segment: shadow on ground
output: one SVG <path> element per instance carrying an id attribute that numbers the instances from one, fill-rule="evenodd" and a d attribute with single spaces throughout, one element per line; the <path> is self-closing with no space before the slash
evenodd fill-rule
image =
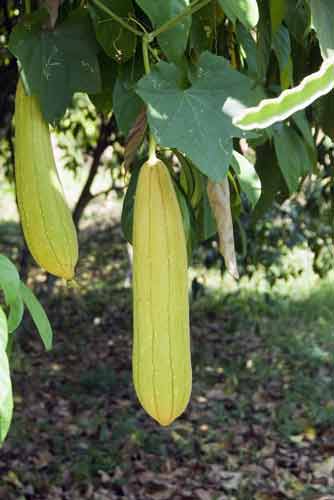
<path id="1" fill-rule="evenodd" d="M 284 499 L 317 500 L 333 492 L 334 450 L 334 354 L 334 283 L 322 282 L 301 302 L 289 297 L 258 293 L 254 290 L 209 294 L 192 304 L 193 394 L 187 412 L 169 428 L 162 429 L 146 416 L 136 400 L 131 381 L 131 289 L 125 286 L 128 280 L 129 262 L 119 226 L 92 225 L 81 234 L 81 261 L 78 271 L 78 287 L 68 288 L 59 282 L 49 296 L 44 274 L 32 267 L 30 279 L 47 310 L 55 332 L 55 343 L 52 353 L 45 353 L 28 318 L 17 335 L 14 369 L 15 413 L 12 429 L 0 455 L 0 499 L 27 500 L 89 499 L 100 500 L 125 499 L 274 500 Z M 17 260 L 22 242 L 14 225 L 0 227 L 1 249 Z"/>

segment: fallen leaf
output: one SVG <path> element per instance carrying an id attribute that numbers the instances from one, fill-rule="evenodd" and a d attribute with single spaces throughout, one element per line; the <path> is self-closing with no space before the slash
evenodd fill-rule
<path id="1" fill-rule="evenodd" d="M 331 456 L 321 463 L 316 464 L 312 467 L 313 471 L 313 475 L 317 478 L 329 478 L 333 475 L 334 471 L 334 456 Z"/>

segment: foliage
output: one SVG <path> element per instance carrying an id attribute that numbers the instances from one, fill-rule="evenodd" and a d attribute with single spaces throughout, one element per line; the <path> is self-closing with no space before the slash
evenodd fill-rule
<path id="1" fill-rule="evenodd" d="M 222 181 L 229 170 L 238 189 L 250 198 L 256 211 L 265 198 L 267 208 L 282 190 L 282 181 L 287 188 L 285 197 L 296 192 L 304 179 L 315 167 L 316 154 L 311 128 L 316 123 L 328 131 L 328 117 L 321 113 L 295 114 L 329 91 L 332 85 L 331 38 L 326 21 L 326 2 L 295 2 L 284 0 L 276 8 L 270 0 L 230 2 L 226 0 L 172 0 L 160 3 L 148 1 L 113 2 L 112 6 L 104 0 L 91 0 L 87 2 L 72 2 L 60 6 L 54 29 L 45 29 L 48 13 L 42 8 L 27 12 L 14 28 L 10 38 L 9 49 L 18 59 L 27 91 L 38 96 L 45 117 L 51 122 L 58 121 L 70 105 L 73 94 L 80 92 L 88 93 L 98 112 L 109 113 L 114 109 L 119 128 L 128 133 L 145 106 L 149 126 L 162 150 L 180 150 L 204 176 L 204 180 Z M 250 174 L 246 182 L 238 165 L 246 165 L 238 141 L 243 136 L 255 151 L 274 142 L 272 175 Z M 247 107 L 256 105 L 262 100 L 258 109 L 268 117 L 260 124 L 255 120 L 252 128 L 268 127 L 263 131 L 244 132 L 237 126 L 242 124 L 241 113 L 248 113 Z M 203 223 L 194 215 L 189 197 L 183 214 L 198 226 Z M 83 157 L 78 146 L 71 156 L 78 159 L 67 164 L 77 169 Z M 237 219 L 245 208 L 240 202 L 233 215 Z M 90 145 L 98 139 L 94 133 L 87 139 Z M 320 72 L 314 72 L 321 63 L 321 54 L 325 61 Z M 266 111 L 268 102 L 273 102 L 274 110 Z M 206 238 L 205 232 L 192 245 Z M 200 202 L 204 214 L 205 197 Z M 212 214 L 207 211 L 208 225 Z M 76 131 L 86 128 L 81 120 L 80 128 Z M 312 26 L 319 38 L 318 45 Z M 273 124 L 284 119 L 285 123 Z"/>
<path id="2" fill-rule="evenodd" d="M 2 444 L 7 434 L 11 422 L 13 406 L 13 400 L 8 358 L 11 354 L 11 348 L 13 341 L 13 337 L 23 318 L 24 306 L 26 306 L 32 316 L 34 322 L 42 339 L 46 349 L 51 349 L 52 345 L 52 330 L 48 319 L 42 307 L 32 292 L 25 284 L 21 282 L 15 266 L 4 255 L 0 255 L 0 287 L 4 295 L 5 309 L 8 314 L 7 316 L 4 311 L 0 306 L 0 378 L 1 382 L 0 401 L 0 444 Z"/>
<path id="3" fill-rule="evenodd" d="M 325 277 L 333 267 L 333 185 L 332 181 L 333 149 L 332 141 L 324 138 L 318 145 L 318 155 L 319 163 L 317 175 L 313 175 L 306 179 L 298 195 L 286 200 L 283 204 L 277 202 L 268 210 L 263 210 L 259 216 L 261 206 L 254 212 L 249 211 L 241 216 L 241 223 L 235 228 L 238 260 L 238 267 L 241 275 L 250 277 L 260 269 L 264 270 L 267 280 L 273 284 L 281 279 L 287 280 L 292 276 L 298 276 L 299 272 L 307 265 L 317 274 L 321 277 Z M 226 272 L 226 266 L 219 255 L 215 240 L 211 239 L 196 253 L 196 263 L 202 263 L 207 269 L 220 267 L 222 274 Z M 292 251 L 300 255 L 300 262 L 290 260 L 288 266 L 285 261 Z M 246 200 L 245 206 L 250 206 Z"/>

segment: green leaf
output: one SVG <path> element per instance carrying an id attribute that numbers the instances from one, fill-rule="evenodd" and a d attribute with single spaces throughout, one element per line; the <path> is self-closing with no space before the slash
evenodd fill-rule
<path id="1" fill-rule="evenodd" d="M 266 82 L 267 73 L 270 59 L 272 43 L 272 35 L 270 17 L 270 13 L 269 4 L 267 0 L 259 0 L 260 12 L 260 17 L 259 22 L 257 28 L 257 59 L 258 75 L 258 79 L 264 83 Z"/>
<path id="2" fill-rule="evenodd" d="M 121 219 L 121 223 L 123 234 L 125 238 L 128 242 L 132 244 L 133 224 L 133 218 L 134 208 L 135 196 L 140 170 L 140 166 L 133 168 L 130 180 L 125 197 L 123 203 L 122 214 Z"/>
<path id="3" fill-rule="evenodd" d="M 190 264 L 193 251 L 195 247 L 197 242 L 196 237 L 196 223 L 193 211 L 188 200 L 185 195 L 181 190 L 177 183 L 173 179 L 174 183 L 174 186 L 178 201 L 182 217 L 183 225 L 186 237 L 187 247 L 188 263 Z"/>
<path id="4" fill-rule="evenodd" d="M 90 94 L 89 97 L 92 102 L 96 108 L 98 112 L 101 112 L 107 114 L 111 112 L 113 107 L 113 93 L 118 70 L 118 65 L 101 51 L 98 57 L 100 67 L 102 83 L 102 87 L 101 91 L 97 94 Z"/>
<path id="5" fill-rule="evenodd" d="M 195 212 L 196 220 L 197 240 L 200 242 L 206 241 L 212 237 L 217 233 L 217 226 L 216 221 L 209 202 L 207 191 L 207 185 L 208 179 L 205 177 L 203 177 L 203 196 L 198 207 Z"/>
<path id="6" fill-rule="evenodd" d="M 297 127 L 301 133 L 305 140 L 311 150 L 315 150 L 315 142 L 314 138 L 312 134 L 311 127 L 309 122 L 307 119 L 305 111 L 301 111 L 294 114 L 293 119 Z"/>
<path id="7" fill-rule="evenodd" d="M 200 56 L 198 68 L 198 74 L 190 88 L 183 89 L 178 86 L 180 72 L 174 65 L 161 62 L 155 66 L 151 74 L 141 79 L 137 86 L 137 92 L 148 105 L 148 119 L 150 127 L 158 143 L 162 146 L 177 149 L 187 155 L 205 175 L 217 182 L 221 181 L 227 173 L 232 155 L 232 138 L 242 135 L 232 123 L 232 117 L 238 113 L 243 103 L 255 101 L 260 93 L 251 80 L 232 68 L 225 59 L 206 52 Z"/>
<path id="8" fill-rule="evenodd" d="M 189 159 L 185 157 L 179 152 L 175 150 L 175 153 L 180 163 L 181 167 L 179 179 L 179 183 L 189 202 L 191 207 L 195 210 L 202 199 L 204 186 L 203 179 L 203 175 L 197 168 Z"/>
<path id="9" fill-rule="evenodd" d="M 6 349 L 8 340 L 8 334 L 7 319 L 1 307 L 0 310 L 0 443 L 3 443 L 7 435 L 12 418 L 13 408 L 13 399 L 9 365 Z"/>
<path id="10" fill-rule="evenodd" d="M 38 96 L 45 119 L 51 122 L 60 118 L 71 103 L 73 94 L 80 91 L 94 94 L 101 91 L 101 79 L 97 56 L 99 48 L 95 38 L 94 32 L 86 9 L 77 9 L 68 18 L 53 31 L 42 30 L 43 19 L 39 11 L 23 19 L 14 29 L 11 36 L 9 47 L 11 51 L 18 59 L 23 70 L 23 77 L 28 93 Z"/>
<path id="11" fill-rule="evenodd" d="M 272 47 L 277 57 L 280 69 L 281 83 L 282 88 L 289 88 L 293 83 L 293 77 L 291 53 L 291 49 L 290 36 L 288 30 L 283 24 L 276 32 L 273 38 L 272 43 Z"/>
<path id="12" fill-rule="evenodd" d="M 196 228 L 196 221 L 195 217 L 188 194 L 184 190 L 179 180 L 175 178 L 173 171 L 174 163 L 171 157 L 168 157 L 161 152 L 159 152 L 158 157 L 168 168 L 172 179 L 178 202 L 181 213 L 187 246 L 188 263 L 190 264 L 192 256 L 193 251 L 198 242 L 197 243 Z M 178 158 L 181 156 L 177 153 Z"/>
<path id="13" fill-rule="evenodd" d="M 319 71 L 308 76 L 296 87 L 284 91 L 276 98 L 262 100 L 258 106 L 244 110 L 240 115 L 233 119 L 233 124 L 244 130 L 262 129 L 270 126 L 279 121 L 282 121 L 298 111 L 304 109 L 321 96 L 326 94 L 332 90 L 334 86 L 334 60 L 326 60 L 323 64 Z"/>
<path id="14" fill-rule="evenodd" d="M 99 8 L 94 4 L 90 4 L 89 9 L 94 25 L 97 40 L 105 51 L 107 55 L 119 63 L 124 63 L 133 57 L 135 53 L 137 39 L 136 35 L 122 26 L 116 21 L 110 18 L 107 13 Z M 132 0 L 113 0 L 111 3 L 110 0 L 100 0 L 106 7 L 110 7 L 115 14 L 127 21 L 131 15 L 134 17 L 134 9 Z"/>
<path id="15" fill-rule="evenodd" d="M 334 56 L 334 41 L 333 18 L 333 0 L 310 0 L 312 23 L 313 26 L 317 32 L 317 34 L 319 41 L 322 55 L 324 59 L 329 58 Z"/>
<path id="16" fill-rule="evenodd" d="M 241 24 L 239 22 L 236 28 L 236 33 L 238 41 L 241 46 L 242 50 L 245 54 L 245 62 L 247 66 L 247 75 L 255 80 L 258 78 L 257 67 L 257 47 L 255 42 L 250 32 Z"/>
<path id="17" fill-rule="evenodd" d="M 234 150 L 231 165 L 238 178 L 242 191 L 245 193 L 249 201 L 253 208 L 254 208 L 260 198 L 261 194 L 261 181 L 254 167 L 250 161 L 242 155 L 235 151 Z"/>
<path id="18" fill-rule="evenodd" d="M 169 60 L 178 64 L 182 59 L 186 48 L 191 25 L 191 16 L 186 16 L 177 25 L 158 36 L 158 41 L 161 48 L 168 58 Z M 158 28 L 185 10 L 190 4 L 190 0 L 136 0 L 136 2 L 147 15 L 152 23 L 154 28 Z"/>
<path id="19" fill-rule="evenodd" d="M 5 298 L 6 304 L 9 305 L 15 302 L 19 294 L 20 286 L 20 278 L 16 268 L 8 258 L 3 255 L 0 255 L 0 286 L 3 290 Z"/>
<path id="20" fill-rule="evenodd" d="M 142 100 L 135 92 L 135 85 L 144 72 L 142 61 L 133 60 L 128 63 L 119 67 L 119 71 L 116 80 L 113 93 L 114 110 L 118 126 L 125 135 L 128 135 L 138 116 L 144 107 L 144 104 Z"/>
<path id="21" fill-rule="evenodd" d="M 217 26 L 220 22 L 220 18 L 218 18 L 217 6 L 217 2 L 211 2 L 199 10 L 192 15 L 192 24 L 190 34 L 190 42 L 189 44 L 190 48 L 200 53 L 207 50 L 211 51 L 213 46 L 214 39 L 216 34 Z"/>
<path id="22" fill-rule="evenodd" d="M 288 198 L 289 194 L 284 178 L 278 165 L 276 156 L 270 140 L 256 149 L 256 158 L 255 169 L 261 181 L 262 189 L 261 196 L 252 213 L 252 219 L 253 223 L 263 216 L 266 211 L 272 207 L 275 200 L 281 203 Z"/>
<path id="23" fill-rule="evenodd" d="M 285 125 L 274 132 L 274 141 L 275 149 L 279 165 L 291 194 L 297 191 L 301 180 L 305 175 L 311 172 L 312 166 L 308 153 L 306 143 L 292 127 L 288 127 Z"/>
<path id="24" fill-rule="evenodd" d="M 308 0 L 298 0 L 296 3 L 296 0 L 286 0 L 286 7 L 285 22 L 288 27 L 291 36 L 293 36 L 298 42 L 302 44 L 310 29 L 311 19 L 311 13 L 309 4 Z"/>
<path id="25" fill-rule="evenodd" d="M 21 282 L 21 286 L 20 290 L 23 301 L 29 311 L 35 325 L 42 340 L 46 350 L 50 350 L 52 347 L 53 332 L 49 321 L 44 309 L 31 290 L 25 284 Z"/>
<path id="26" fill-rule="evenodd" d="M 320 98 L 315 104 L 315 117 L 317 121 L 320 125 L 325 134 L 329 136 L 334 141 L 334 93 L 333 91 L 328 94 Z"/>
<path id="27" fill-rule="evenodd" d="M 249 29 L 254 28 L 257 24 L 259 20 L 259 11 L 258 7 L 257 0 L 219 0 L 220 4 L 222 8 L 226 14 L 234 23 L 237 19 Z"/>
<path id="28" fill-rule="evenodd" d="M 17 329 L 21 322 L 23 317 L 24 309 L 24 304 L 22 299 L 20 295 L 18 295 L 15 301 L 10 304 L 10 308 L 8 318 L 8 329 L 10 333 L 12 333 Z"/>
<path id="29" fill-rule="evenodd" d="M 270 0 L 270 11 L 271 25 L 272 33 L 275 34 L 284 19 L 286 7 L 286 0 Z"/>

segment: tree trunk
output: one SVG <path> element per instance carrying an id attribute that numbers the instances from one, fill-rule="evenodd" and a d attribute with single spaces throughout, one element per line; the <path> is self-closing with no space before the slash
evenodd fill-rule
<path id="1" fill-rule="evenodd" d="M 84 210 L 93 197 L 90 191 L 92 185 L 96 175 L 100 166 L 100 161 L 103 154 L 105 150 L 110 143 L 110 136 L 112 132 L 116 129 L 116 123 L 113 115 L 108 122 L 103 122 L 101 126 L 101 130 L 99 139 L 96 147 L 94 153 L 93 159 L 89 173 L 88 177 L 73 211 L 73 216 L 74 224 L 78 230 L 79 223 L 84 211 Z"/>

